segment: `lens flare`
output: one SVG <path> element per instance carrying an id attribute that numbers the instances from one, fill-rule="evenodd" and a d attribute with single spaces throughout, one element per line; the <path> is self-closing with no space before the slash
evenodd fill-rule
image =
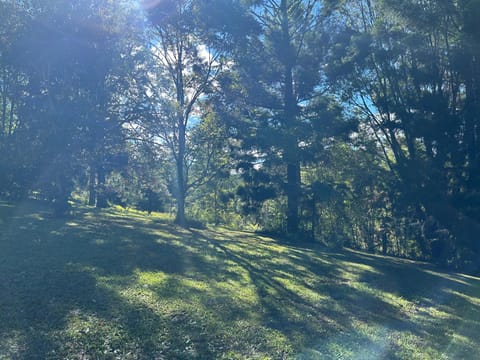
<path id="1" fill-rule="evenodd" d="M 146 10 L 151 9 L 157 6 L 163 2 L 163 0 L 141 0 L 140 2 L 140 6 Z"/>

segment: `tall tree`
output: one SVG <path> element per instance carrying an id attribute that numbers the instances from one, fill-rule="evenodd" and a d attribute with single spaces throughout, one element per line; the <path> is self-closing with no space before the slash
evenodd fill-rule
<path id="1" fill-rule="evenodd" d="M 201 6 L 209 3 L 186 0 L 176 1 L 170 0 L 161 2 L 155 6 L 147 8 L 152 25 L 150 43 L 150 48 L 154 61 L 150 85 L 146 91 L 153 108 L 153 116 L 150 126 L 156 136 L 169 151 L 176 167 L 176 181 L 175 196 L 177 205 L 176 214 L 176 223 L 182 226 L 187 226 L 185 214 L 185 200 L 190 186 L 188 169 L 192 154 L 188 148 L 190 131 L 201 119 L 200 112 L 201 100 L 208 96 L 214 89 L 216 80 L 224 67 L 225 61 L 222 49 L 218 47 L 209 47 L 209 39 L 202 24 L 203 18 L 200 14 L 205 13 Z"/>
<path id="2" fill-rule="evenodd" d="M 19 120 L 17 135 L 23 146 L 18 149 L 20 167 L 29 169 L 27 189 L 37 191 L 53 201 L 57 213 L 61 214 L 68 209 L 68 201 L 76 179 L 81 176 L 86 158 L 91 159 L 101 152 L 104 160 L 112 143 L 118 142 L 119 125 L 109 108 L 114 88 L 111 84 L 114 79 L 118 81 L 120 75 L 113 70 L 115 63 L 121 56 L 119 42 L 121 31 L 113 25 L 117 12 L 109 2 L 91 2 L 86 0 L 78 2 L 33 3 L 28 9 L 25 4 L 20 4 L 24 25 L 15 40 L 9 53 L 10 66 L 24 76 L 24 89 L 21 94 L 21 106 L 17 106 L 16 114 Z"/>
<path id="3" fill-rule="evenodd" d="M 23 73 L 16 68 L 12 59 L 12 50 L 21 31 L 25 24 L 25 17 L 20 7 L 13 3 L 1 2 L 0 7 L 0 114 L 0 192 L 2 195 L 15 196 L 18 189 L 21 185 L 22 181 L 18 181 L 17 176 L 20 170 L 16 163 L 16 138 L 15 133 L 19 126 L 19 120 L 17 111 L 21 104 L 22 99 L 20 95 L 23 91 L 25 83 L 25 77 Z"/>
<path id="4" fill-rule="evenodd" d="M 226 101 L 230 103 L 240 102 L 238 116 L 232 124 L 233 131 L 242 138 L 243 152 L 254 159 L 258 167 L 265 167 L 275 157 L 283 168 L 280 187 L 287 199 L 286 229 L 289 234 L 294 235 L 299 231 L 299 209 L 302 193 L 301 164 L 306 161 L 313 147 L 320 148 L 322 138 L 332 135 L 341 128 L 334 125 L 333 117 L 322 122 L 320 113 L 331 107 L 335 107 L 333 98 L 326 97 L 327 85 L 323 80 L 322 76 L 326 51 L 328 47 L 327 24 L 322 12 L 322 2 L 316 1 L 289 0 L 273 1 L 250 1 L 250 15 L 255 19 L 257 32 L 253 35 L 249 34 L 245 42 L 241 43 L 235 55 L 236 74 L 237 80 L 230 85 L 231 94 Z M 239 91 L 238 84 L 243 88 Z"/>
<path id="5" fill-rule="evenodd" d="M 480 231 L 478 200 L 478 186 L 479 152 L 478 143 L 479 119 L 478 114 L 479 98 L 478 27 L 472 19 L 480 10 L 480 4 L 477 0 L 465 1 L 419 1 L 415 0 L 395 1 L 386 0 L 355 2 L 357 12 L 352 11 L 352 2 L 347 9 L 356 14 L 356 18 L 345 16 L 348 22 L 350 45 L 344 47 L 343 57 L 336 68 L 340 77 L 350 74 L 350 82 L 356 89 L 352 97 L 368 115 L 369 122 L 379 141 L 391 155 L 390 160 L 391 167 L 403 184 L 402 190 L 415 206 L 425 211 L 451 232 L 456 239 L 456 254 L 450 256 L 449 261 L 455 261 L 457 257 L 475 259 L 480 252 L 480 244 L 473 235 Z"/>

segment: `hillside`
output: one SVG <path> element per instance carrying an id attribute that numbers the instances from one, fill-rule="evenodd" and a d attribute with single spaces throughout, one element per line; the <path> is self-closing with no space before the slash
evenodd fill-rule
<path id="1" fill-rule="evenodd" d="M 338 251 L 279 243 L 270 238 L 218 228 L 186 231 L 173 226 L 168 219 L 157 214 L 150 217 L 133 211 L 80 209 L 71 219 L 54 219 L 39 205 L 30 203 L 15 206 L 0 202 L 0 359 L 348 359 L 470 359 L 480 354 L 480 345 L 477 341 L 480 330 L 480 279 L 464 275 L 443 273 L 431 265 L 344 250 Z"/>

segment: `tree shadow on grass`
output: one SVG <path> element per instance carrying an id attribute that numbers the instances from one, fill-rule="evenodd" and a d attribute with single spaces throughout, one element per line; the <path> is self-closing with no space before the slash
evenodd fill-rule
<path id="1" fill-rule="evenodd" d="M 3 313 L 0 328 L 0 358 L 17 359 L 123 359 L 159 359 L 163 358 L 184 359 L 195 358 L 194 353 L 202 354 L 205 359 L 215 357 L 208 345 L 208 338 L 202 331 L 201 322 L 194 313 L 185 314 L 181 313 L 163 316 L 141 303 L 130 302 L 113 291 L 97 285 L 96 278 L 82 271 L 54 272 L 37 272 L 37 278 L 23 279 L 15 279 L 14 290 L 5 285 L 1 290 L 2 300 L 0 304 Z M 191 338 L 186 342 L 186 335 Z M 37 286 L 32 286 L 33 280 Z"/>
<path id="2" fill-rule="evenodd" d="M 350 286 L 350 279 L 346 278 L 337 263 L 323 260 L 322 256 L 282 245 L 283 256 L 273 251 L 268 255 L 262 252 L 262 240 L 256 243 L 249 242 L 238 245 L 238 237 L 230 239 L 220 234 L 221 240 L 213 240 L 197 232 L 197 238 L 215 246 L 217 250 L 246 270 L 260 298 L 264 325 L 281 333 L 297 346 L 311 344 L 323 338 L 342 333 L 355 333 L 355 341 L 369 343 L 369 338 L 355 330 L 355 322 L 372 322 L 378 327 L 399 331 L 417 332 L 413 323 L 404 318 L 400 310 L 374 293 Z M 256 249 L 261 256 L 257 257 L 252 249 Z M 238 250 L 239 245 L 244 251 Z"/>
<path id="3" fill-rule="evenodd" d="M 220 251 L 247 269 L 262 298 L 262 306 L 267 309 L 265 321 L 292 339 L 302 338 L 303 345 L 312 344 L 323 338 L 316 346 L 323 349 L 312 358 L 328 358 L 350 348 L 358 352 L 369 350 L 362 358 L 408 358 L 420 355 L 433 358 L 443 353 L 470 359 L 475 352 L 476 334 L 480 328 L 480 301 L 475 300 L 479 294 L 479 280 L 461 275 L 443 273 L 428 264 L 347 251 L 338 252 L 326 249 L 308 248 L 282 244 L 275 250 L 275 244 L 267 239 L 248 237 L 239 242 L 240 237 L 230 238 L 217 232 L 217 240 L 203 238 L 208 242 L 214 242 Z M 295 322 L 291 314 L 304 315 L 303 319 Z M 357 358 L 355 352 L 343 358 Z M 313 293 L 312 297 L 304 296 L 308 291 Z M 315 299 L 315 295 L 323 294 L 323 298 Z M 347 343 L 347 335 L 354 343 Z M 325 349 L 326 342 L 331 348 Z M 463 338 L 459 344 L 457 337 Z"/>
<path id="4" fill-rule="evenodd" d="M 201 255 L 178 244 L 179 239 L 153 232 L 150 225 L 124 219 L 109 224 L 100 219 L 85 221 L 86 212 L 73 219 L 51 219 L 45 220 L 45 216 L 34 216 L 27 211 L 23 214 L 11 212 L 3 218 L 7 230 L 0 235 L 0 359 L 32 359 L 95 358 L 109 359 L 119 358 L 146 359 L 161 358 L 162 354 L 174 354 L 169 358 L 189 358 L 185 353 L 196 351 L 208 357 L 213 355 L 199 335 L 191 336 L 197 339 L 199 349 L 178 344 L 189 331 L 196 335 L 195 325 L 200 321 L 192 321 L 196 314 L 189 314 L 188 320 L 182 321 L 184 333 L 176 315 L 164 317 L 144 304 L 132 301 L 118 292 L 118 288 L 135 287 L 137 270 L 156 272 L 183 277 L 187 272 L 200 271 L 216 272 L 219 267 L 211 268 Z M 120 348 L 123 353 L 114 352 Z M 98 279 L 106 279 L 102 284 Z M 170 243 L 173 238 L 177 244 Z M 194 293 L 192 289 L 184 291 Z"/>
<path id="5" fill-rule="evenodd" d="M 480 327 L 480 303 L 477 299 L 480 294 L 479 279 L 459 274 L 442 272 L 431 264 L 362 253 L 348 250 L 341 252 L 328 251 L 328 257 L 342 269 L 347 268 L 349 263 L 355 263 L 358 271 L 354 286 L 368 289 L 369 293 L 377 294 L 382 298 L 388 298 L 395 307 L 395 315 L 379 303 L 376 316 L 367 316 L 368 320 L 387 326 L 388 331 L 385 335 L 393 339 L 392 349 L 387 353 L 389 358 L 394 355 L 400 358 L 408 358 L 416 356 L 428 357 L 422 351 L 428 348 L 430 358 L 441 356 L 470 359 L 475 358 L 478 351 L 477 340 Z M 349 308 L 354 309 L 358 304 L 360 308 L 365 306 L 364 298 L 359 297 L 349 302 Z M 404 349 L 398 340 L 401 336 L 398 332 L 408 335 L 409 343 Z M 332 294 L 336 291 L 330 288 Z"/>
<path id="6" fill-rule="evenodd" d="M 224 233 L 209 231 L 186 231 L 156 220 L 113 213 L 82 211 L 73 219 L 45 221 L 40 212 L 25 212 L 6 220 L 7 231 L 0 235 L 0 359 L 61 359 L 65 358 L 128 359 L 215 359 L 232 352 L 238 357 L 252 358 L 264 356 L 279 358 L 296 355 L 303 347 L 314 349 L 319 358 L 331 358 L 339 351 L 372 351 L 363 358 L 407 358 L 400 345 L 386 339 L 393 335 L 406 334 L 433 343 L 438 335 L 437 322 L 425 320 L 431 315 L 427 306 L 458 315 L 457 308 L 471 308 L 471 323 L 455 318 L 450 324 L 458 324 L 458 333 L 470 342 L 479 327 L 474 281 L 457 275 L 440 273 L 428 266 L 350 252 L 336 252 L 276 243 L 268 239 L 244 233 Z M 396 299 L 419 308 L 405 309 Z M 438 344 L 435 349 L 439 354 L 447 344 Z M 468 352 L 459 350 L 455 353 L 467 358 Z M 306 358 L 316 358 L 310 352 Z"/>

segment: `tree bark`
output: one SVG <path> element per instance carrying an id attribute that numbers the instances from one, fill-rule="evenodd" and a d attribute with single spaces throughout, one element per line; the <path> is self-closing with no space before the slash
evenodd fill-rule
<path id="1" fill-rule="evenodd" d="M 96 198 L 96 174 L 95 167 L 91 165 L 90 169 L 89 178 L 89 198 L 88 205 L 91 206 L 95 206 Z"/>
<path id="2" fill-rule="evenodd" d="M 183 227 L 187 227 L 187 223 L 185 213 L 186 184 L 185 173 L 184 167 L 185 167 L 184 160 L 185 162 L 186 140 L 186 131 L 183 120 L 183 117 L 180 116 L 179 120 L 179 137 L 178 152 L 176 161 L 177 183 L 177 205 L 175 223 Z"/>
<path id="3" fill-rule="evenodd" d="M 382 234 L 382 251 L 383 255 L 387 255 L 388 249 L 388 239 L 387 232 L 384 230 Z"/>
<path id="4" fill-rule="evenodd" d="M 98 178 L 98 189 L 101 191 L 97 191 L 97 196 L 96 207 L 99 208 L 106 208 L 108 207 L 108 203 L 106 195 L 105 186 L 105 179 L 106 181 L 105 171 L 100 167 L 97 174 Z"/>
<path id="5" fill-rule="evenodd" d="M 0 136 L 5 136 L 6 131 L 5 130 L 6 125 L 7 109 L 7 95 L 6 88 L 5 88 L 3 93 L 2 94 L 2 108 L 1 123 Z M 3 72 L 3 79 L 4 85 L 7 81 L 6 76 L 6 71 L 4 67 Z"/>
<path id="6" fill-rule="evenodd" d="M 287 230 L 288 234 L 293 235 L 297 234 L 299 229 L 299 217 L 298 215 L 300 187 L 299 185 L 300 169 L 299 165 L 294 163 L 288 163 L 287 166 Z"/>
<path id="7" fill-rule="evenodd" d="M 316 232 L 317 214 L 317 201 L 316 196 L 313 192 L 312 196 L 312 200 L 311 219 L 311 224 L 312 230 L 311 228 L 312 236 L 312 241 L 315 241 L 316 236 Z"/>
<path id="8" fill-rule="evenodd" d="M 286 146 L 284 149 L 284 158 L 287 168 L 287 184 L 286 188 L 287 202 L 287 233 L 290 235 L 298 234 L 299 228 L 299 218 L 298 214 L 300 191 L 300 164 L 298 150 L 298 143 L 295 130 L 296 120 L 296 102 L 293 84 L 293 64 L 294 54 L 291 53 L 291 49 L 289 29 L 289 18 L 286 0 L 282 0 L 280 6 L 282 17 L 282 32 L 284 44 L 283 45 L 286 51 L 282 62 L 285 68 L 284 75 L 284 110 L 286 134 Z"/>

